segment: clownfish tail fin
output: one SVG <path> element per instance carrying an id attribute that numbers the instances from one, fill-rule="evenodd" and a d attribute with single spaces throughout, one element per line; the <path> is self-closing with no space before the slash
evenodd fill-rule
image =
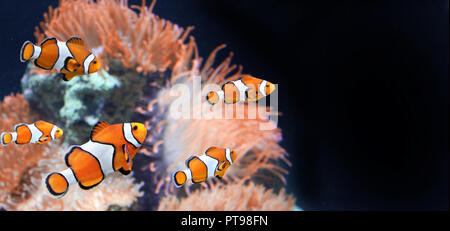
<path id="1" fill-rule="evenodd" d="M 56 197 L 62 197 L 68 190 L 69 186 L 69 182 L 64 175 L 58 172 L 54 172 L 49 174 L 46 178 L 45 183 L 47 188 L 50 193 L 51 194 Z"/>
<path id="2" fill-rule="evenodd" d="M 14 141 L 15 141 L 15 138 L 12 133 L 4 132 L 2 133 L 1 134 L 1 143 L 4 147 L 5 146 Z"/>
<path id="3" fill-rule="evenodd" d="M 35 54 L 36 51 L 38 47 L 33 44 L 32 42 L 28 41 L 26 41 L 22 46 L 21 50 L 20 51 L 20 58 L 21 62 L 25 62 L 31 59 L 32 59 Z"/>
<path id="4" fill-rule="evenodd" d="M 187 181 L 188 180 L 185 172 L 183 171 L 177 171 L 173 173 L 172 179 L 176 187 L 178 188 L 184 185 Z"/>
<path id="5" fill-rule="evenodd" d="M 212 105 L 216 104 L 217 102 L 218 104 L 219 99 L 219 95 L 214 91 L 210 91 L 206 97 L 206 100 Z"/>

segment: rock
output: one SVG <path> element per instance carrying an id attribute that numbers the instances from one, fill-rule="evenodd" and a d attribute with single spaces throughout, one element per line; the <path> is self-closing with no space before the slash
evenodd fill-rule
<path id="1" fill-rule="evenodd" d="M 31 71 L 36 68 L 31 64 L 29 64 L 21 81 L 22 89 L 25 98 L 39 114 L 52 122 L 57 124 L 63 128 L 65 133 L 65 137 L 64 142 L 71 144 L 80 144 L 87 141 L 92 127 L 99 121 L 105 121 L 109 123 L 118 123 L 129 122 L 134 112 L 135 106 L 135 102 L 142 94 L 142 85 L 146 80 L 137 73 L 133 71 L 129 71 L 121 66 L 110 68 L 114 74 L 109 73 L 103 69 L 96 73 L 76 77 L 71 80 L 66 82 L 59 78 L 57 73 L 41 74 Z"/>

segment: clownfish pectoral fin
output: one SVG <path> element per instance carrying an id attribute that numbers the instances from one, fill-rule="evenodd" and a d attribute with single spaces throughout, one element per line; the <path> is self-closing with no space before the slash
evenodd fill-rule
<path id="1" fill-rule="evenodd" d="M 121 167 L 126 171 L 127 171 L 131 170 L 132 166 L 132 164 L 131 155 L 130 155 L 126 144 L 124 144 L 123 147 L 124 159 L 125 157 L 126 162 L 125 166 Z"/>
<path id="2" fill-rule="evenodd" d="M 74 72 L 78 70 L 76 69 L 82 66 L 72 57 L 67 57 L 64 63 L 64 69 L 68 71 L 69 72 Z"/>
<path id="3" fill-rule="evenodd" d="M 96 123 L 93 128 L 90 135 L 90 139 L 94 141 L 94 138 L 95 140 L 97 134 L 105 128 L 109 127 L 111 125 L 109 124 L 108 123 L 103 121 L 100 121 Z"/>
<path id="4" fill-rule="evenodd" d="M 66 43 L 74 45 L 77 45 L 84 46 L 84 42 L 81 38 L 77 37 L 70 37 L 72 38 L 68 39 Z"/>
<path id="5" fill-rule="evenodd" d="M 218 172 L 219 171 L 223 171 L 226 167 L 226 162 L 224 162 L 220 163 L 217 167 Z"/>
<path id="6" fill-rule="evenodd" d="M 46 143 L 50 141 L 50 137 L 48 136 L 47 136 L 40 138 L 37 142 L 38 144 L 42 144 Z"/>

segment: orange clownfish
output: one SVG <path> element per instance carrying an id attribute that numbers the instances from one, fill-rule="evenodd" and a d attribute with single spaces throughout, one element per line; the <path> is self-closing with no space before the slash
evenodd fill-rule
<path id="1" fill-rule="evenodd" d="M 43 144 L 56 139 L 60 138 L 63 134 L 63 130 L 55 125 L 44 121 L 38 121 L 32 124 L 19 124 L 14 127 L 14 132 L 3 132 L 1 135 L 1 142 L 3 146 L 5 146 L 14 141 L 17 144 L 23 144 L 32 143 Z"/>
<path id="2" fill-rule="evenodd" d="M 86 143 L 79 146 L 73 146 L 65 156 L 65 161 L 68 168 L 62 171 L 50 173 L 46 178 L 45 182 L 48 190 L 53 196 L 63 196 L 68 190 L 69 186 L 78 182 L 79 186 L 83 189 L 90 189 L 101 183 L 105 177 L 112 172 L 118 171 L 127 176 L 131 171 L 133 158 L 142 145 L 147 135 L 147 130 L 143 123 L 124 123 L 111 125 L 105 122 L 98 122 L 91 131 L 90 140 Z"/>
<path id="3" fill-rule="evenodd" d="M 275 89 L 275 85 L 265 80 L 264 80 L 249 76 L 246 76 L 236 81 L 229 81 L 222 85 L 222 90 L 209 92 L 205 99 L 211 104 L 214 105 L 220 101 L 224 101 L 225 103 L 232 104 L 239 102 L 246 102 L 257 101 L 262 98 L 272 93 Z"/>
<path id="4" fill-rule="evenodd" d="M 65 42 L 58 41 L 55 37 L 50 37 L 41 42 L 40 46 L 35 45 L 29 41 L 26 41 L 23 45 L 20 52 L 20 59 L 23 63 L 29 60 L 34 60 L 35 66 L 47 70 L 55 69 L 61 73 L 63 80 L 67 81 L 71 80 L 74 76 L 89 74 L 97 72 L 100 68 L 100 62 L 95 55 L 85 48 L 83 40 L 77 37 L 73 37 Z"/>
<path id="5" fill-rule="evenodd" d="M 173 172 L 172 179 L 176 187 L 180 187 L 190 180 L 193 183 L 199 183 L 205 181 L 209 178 L 215 177 L 222 178 L 228 169 L 235 160 L 237 155 L 234 151 L 226 148 L 211 147 L 205 151 L 205 153 L 199 156 L 192 156 L 186 161 L 186 165 L 187 169 L 180 171 Z"/>

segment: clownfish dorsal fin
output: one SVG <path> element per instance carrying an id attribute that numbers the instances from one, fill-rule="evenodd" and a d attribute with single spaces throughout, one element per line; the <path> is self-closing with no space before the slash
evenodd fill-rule
<path id="1" fill-rule="evenodd" d="M 95 139 L 97 134 L 103 130 L 103 129 L 108 127 L 111 125 L 106 122 L 102 121 L 99 122 L 95 125 L 94 126 L 91 132 L 90 136 L 91 140 Z"/>
<path id="2" fill-rule="evenodd" d="M 42 41 L 40 45 L 41 46 L 41 50 L 42 49 L 47 46 L 52 45 L 56 45 L 57 43 L 57 39 L 54 37 L 50 37 L 52 38 L 48 38 Z"/>
<path id="3" fill-rule="evenodd" d="M 73 37 L 69 39 L 69 41 L 68 39 L 66 43 L 69 44 L 84 46 L 84 42 L 81 38 L 77 37 Z"/>
<path id="4" fill-rule="evenodd" d="M 213 147 L 209 147 L 205 152 L 206 155 L 211 156 L 213 155 L 213 152 L 215 152 L 219 150 L 219 148 L 212 146 Z"/>

